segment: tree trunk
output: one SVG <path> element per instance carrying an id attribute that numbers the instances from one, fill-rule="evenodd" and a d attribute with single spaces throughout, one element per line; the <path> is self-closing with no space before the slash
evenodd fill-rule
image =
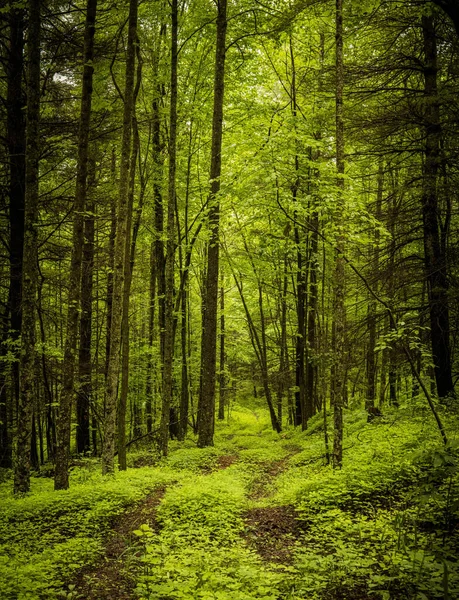
<path id="1" fill-rule="evenodd" d="M 295 169 L 295 180 L 291 188 L 294 207 L 294 234 L 296 250 L 297 269 L 296 274 L 296 300 L 297 326 L 295 350 L 295 425 L 306 429 L 306 419 L 305 400 L 306 396 L 305 365 L 306 333 L 306 310 L 307 286 L 302 239 L 300 242 L 299 226 L 296 207 L 299 187 L 299 170 L 298 141 L 295 136 L 295 155 L 294 159 Z M 296 130 L 297 107 L 296 90 L 296 73 L 292 40 L 290 36 L 290 55 L 292 71 L 291 96 L 291 110 L 294 121 L 295 132 Z"/>
<path id="2" fill-rule="evenodd" d="M 376 348 L 376 336 L 377 330 L 376 313 L 377 303 L 372 297 L 369 302 L 368 313 L 368 341 L 366 367 L 367 367 L 367 390 L 365 400 L 365 407 L 369 414 L 375 407 L 376 395 L 376 380 L 377 364 L 375 348 Z M 378 282 L 379 280 L 379 231 L 376 227 L 375 234 L 375 242 L 371 252 L 372 254 L 371 268 L 374 278 L 374 290 L 377 294 L 379 290 Z M 383 191 L 383 162 L 380 158 L 378 169 L 377 192 L 375 216 L 378 221 L 381 219 L 381 215 Z"/>
<path id="3" fill-rule="evenodd" d="M 8 378 L 8 371 L 4 366 L 0 373 L 0 468 L 10 469 L 12 466 L 12 451 L 8 425 L 9 425 L 9 400 L 7 380 Z M 6 308 L 1 320 L 2 324 L 2 339 L 7 341 L 10 323 L 9 320 L 9 312 Z M 0 345 L 0 361 L 4 364 L 5 357 L 7 352 L 7 346 L 5 342 Z"/>
<path id="4" fill-rule="evenodd" d="M 112 318 L 113 286 L 114 258 L 117 219 L 116 216 L 116 202 L 112 194 L 110 197 L 110 231 L 108 243 L 108 259 L 109 271 L 107 277 L 107 282 L 106 305 L 107 310 L 106 321 L 105 359 L 105 377 L 107 379 L 110 351 L 111 322 Z M 111 162 L 111 180 L 114 187 L 116 184 L 116 155 L 115 148 L 113 148 Z M 104 400 L 104 416 L 105 414 L 105 398 Z"/>
<path id="5" fill-rule="evenodd" d="M 345 321 L 346 317 L 344 300 L 345 290 L 344 235 L 344 230 L 341 220 L 337 226 L 337 246 L 339 250 L 335 254 L 333 312 L 334 375 L 332 382 L 332 392 L 334 419 L 333 464 L 334 468 L 340 468 L 342 464 L 343 412 L 345 389 Z M 342 213 L 344 206 L 344 181 L 343 177 L 345 168 L 344 147 L 343 98 L 344 77 L 343 58 L 343 0 L 336 0 L 336 29 L 335 33 L 336 45 L 336 154 L 337 180 L 337 213 Z"/>
<path id="6" fill-rule="evenodd" d="M 428 294 L 430 317 L 431 341 L 437 391 L 439 398 L 444 398 L 454 393 L 451 363 L 447 268 L 446 258 L 441 242 L 437 185 L 438 171 L 441 159 L 440 152 L 441 131 L 440 118 L 440 110 L 437 83 L 437 49 L 433 17 L 424 15 L 422 19 L 425 64 L 424 69 L 424 114 L 425 156 L 423 172 L 422 210 L 424 234 L 424 254 L 425 268 L 428 285 Z"/>
<path id="7" fill-rule="evenodd" d="M 226 51 L 227 10 L 227 0 L 217 0 L 218 10 L 216 22 L 216 44 L 214 90 L 210 177 L 209 212 L 210 238 L 207 250 L 207 268 L 203 304 L 204 312 L 201 345 L 201 370 L 202 382 L 198 405 L 198 447 L 213 445 L 215 401 L 216 369 L 218 277 L 219 271 L 219 222 L 220 206 L 218 194 L 220 190 L 222 137 L 223 127 L 224 82 Z"/>
<path id="8" fill-rule="evenodd" d="M 36 299 L 38 276 L 37 258 L 38 238 L 37 223 L 38 219 L 39 173 L 40 66 L 40 0 L 28 0 L 28 54 L 27 87 L 26 145 L 25 202 L 25 222 L 22 279 L 22 314 L 20 364 L 20 387 L 16 447 L 16 459 L 14 467 L 14 493 L 28 492 L 30 487 L 30 456 L 35 370 L 35 333 Z"/>
<path id="9" fill-rule="evenodd" d="M 130 0 L 129 8 L 128 34 L 126 60 L 124 101 L 119 190 L 117 209 L 117 218 L 114 254 L 114 265 L 112 311 L 110 337 L 110 350 L 108 363 L 106 387 L 106 405 L 102 459 L 102 474 L 114 473 L 114 465 L 118 382 L 120 373 L 121 336 L 123 305 L 123 292 L 125 280 L 125 254 L 128 212 L 129 179 L 132 119 L 134 107 L 134 87 L 137 28 L 137 16 L 138 0 Z"/>
<path id="10" fill-rule="evenodd" d="M 139 203 L 136 212 L 136 219 L 131 231 L 137 161 L 140 150 L 140 143 L 136 118 L 133 116 L 133 143 L 130 170 L 128 209 L 125 254 L 125 278 L 123 294 L 122 341 L 121 387 L 119 396 L 118 413 L 118 460 L 120 470 L 126 470 L 127 466 L 126 459 L 126 414 L 129 383 L 130 333 L 129 312 L 131 287 L 135 258 L 137 236 L 142 213 L 144 186 L 142 181 Z M 140 85 L 141 77 L 141 61 L 138 65 L 138 85 Z M 135 432 L 134 437 L 139 436 L 140 432 Z"/>
<path id="11" fill-rule="evenodd" d="M 76 401 L 77 424 L 76 441 L 77 453 L 82 454 L 89 452 L 90 448 L 90 409 L 92 390 L 92 369 L 91 356 L 93 281 L 94 259 L 94 213 L 95 207 L 93 199 L 88 199 L 84 225 L 84 238 L 81 285 L 80 345 L 79 350 L 79 371 L 78 375 L 79 383 Z M 93 174 L 95 166 L 93 162 L 92 169 Z"/>
<path id="12" fill-rule="evenodd" d="M 219 399 L 218 420 L 224 420 L 225 416 L 225 407 L 226 401 L 225 397 L 226 391 L 225 362 L 225 312 L 224 314 L 225 306 L 225 299 L 224 280 L 222 275 L 222 282 L 220 290 L 220 353 L 219 376 Z"/>
<path id="13" fill-rule="evenodd" d="M 7 70 L 7 140 L 9 159 L 9 210 L 10 232 L 9 240 L 10 264 L 9 301 L 10 329 L 9 337 L 13 343 L 18 340 L 21 330 L 22 272 L 24 241 L 24 205 L 25 183 L 25 105 L 26 101 L 23 87 L 24 51 L 24 8 L 15 8 L 12 3 L 9 14 L 9 46 Z M 12 366 L 14 398 L 17 407 L 19 399 L 19 361 L 13 361 Z M 6 445 L 2 454 L 11 468 L 11 445 L 7 435 L 7 421 L 2 420 L 1 429 L 5 431 L 5 441 Z M 12 350 L 16 353 L 13 345 Z"/>
<path id="14" fill-rule="evenodd" d="M 69 488 L 68 458 L 69 460 L 72 401 L 74 394 L 74 382 L 75 360 L 78 332 L 78 320 L 81 297 L 81 269 L 83 245 L 83 234 L 84 214 L 87 192 L 87 180 L 88 146 L 91 111 L 95 22 L 97 6 L 97 0 L 88 0 L 86 8 L 85 36 L 84 45 L 84 59 L 78 145 L 78 152 L 75 199 L 73 213 L 73 229 L 72 252 L 69 279 L 68 308 L 66 334 L 62 372 L 62 390 L 60 395 L 57 425 L 57 442 L 54 486 L 55 490 L 65 489 Z"/>
<path id="15" fill-rule="evenodd" d="M 149 350 L 147 363 L 146 386 L 146 403 L 145 408 L 147 433 L 151 433 L 153 426 L 154 382 L 153 371 L 154 364 L 153 357 L 154 328 L 155 318 L 156 277 L 155 254 L 155 242 L 153 241 L 151 245 L 150 254 L 150 269 L 149 292 L 148 328 L 148 342 Z"/>
<path id="16" fill-rule="evenodd" d="M 318 240 L 319 218 L 315 205 L 310 219 L 311 231 L 311 241 L 309 265 L 309 298 L 307 320 L 308 359 L 307 363 L 306 384 L 306 397 L 305 401 L 306 415 L 306 421 L 311 418 L 318 408 L 317 389 L 317 375 L 318 371 L 317 360 L 316 322 L 318 302 L 318 285 L 317 281 L 318 261 Z"/>
<path id="17" fill-rule="evenodd" d="M 283 399 L 286 386 L 288 389 L 287 376 L 288 355 L 287 338 L 287 297 L 288 285 L 287 262 L 287 257 L 285 254 L 283 263 L 282 286 L 282 295 L 280 301 L 280 311 L 281 315 L 280 322 L 280 349 L 279 366 L 277 392 L 277 418 L 280 425 L 282 428 L 283 416 Z"/>
<path id="18" fill-rule="evenodd" d="M 160 430 L 161 440 L 161 452 L 166 457 L 168 450 L 169 429 L 172 395 L 172 383 L 174 348 L 174 273 L 175 239 L 176 167 L 177 121 L 177 97 L 178 19 L 178 0 L 172 0 L 171 52 L 171 84 L 169 134 L 169 156 L 168 189 L 167 232 L 166 257 L 165 321 L 164 356 L 162 386 L 161 394 L 162 406 Z"/>

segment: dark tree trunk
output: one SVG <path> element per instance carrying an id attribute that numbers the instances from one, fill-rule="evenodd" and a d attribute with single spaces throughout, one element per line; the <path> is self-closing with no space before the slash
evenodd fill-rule
<path id="1" fill-rule="evenodd" d="M 305 265 L 303 247 L 304 245 L 300 239 L 299 226 L 296 207 L 299 187 L 299 157 L 297 151 L 294 158 L 295 170 L 295 180 L 291 188 L 293 202 L 295 207 L 294 216 L 294 234 L 296 250 L 296 299 L 297 327 L 295 349 L 295 418 L 294 422 L 296 426 L 301 425 L 304 430 L 307 424 L 305 405 L 306 394 L 305 365 L 306 339 L 306 310 L 307 286 Z M 291 94 L 291 110 L 295 128 L 298 108 L 296 94 L 296 72 L 292 40 L 290 36 L 290 55 L 292 71 Z M 297 138 L 295 144 L 298 145 Z"/>
<path id="2" fill-rule="evenodd" d="M 4 366 L 0 373 L 0 468 L 8 469 L 12 467 L 12 451 L 8 425 L 9 425 L 9 407 L 8 388 L 7 384 L 8 374 L 7 370 Z M 8 336 L 9 324 L 9 311 L 6 309 L 2 319 L 2 339 L 6 340 Z M 7 345 L 4 343 L 0 345 L 0 361 L 3 362 L 7 351 Z"/>
<path id="3" fill-rule="evenodd" d="M 37 225 L 38 217 L 39 182 L 39 130 L 40 108 L 40 0 L 28 0 L 28 49 L 27 94 L 26 153 L 25 197 L 25 222 L 22 279 L 22 309 L 20 371 L 20 386 L 16 446 L 16 459 L 14 467 L 14 493 L 28 492 L 30 487 L 30 455 L 35 372 L 35 334 L 36 300 L 38 273 L 37 259 L 38 237 Z"/>
<path id="4" fill-rule="evenodd" d="M 286 386 L 288 389 L 287 374 L 288 357 L 287 336 L 287 297 L 288 285 L 287 262 L 287 256 L 284 255 L 282 281 L 282 294 L 280 300 L 280 312 L 281 316 L 280 321 L 280 346 L 279 367 L 277 387 L 277 418 L 280 425 L 282 428 L 283 416 L 283 400 Z"/>
<path id="5" fill-rule="evenodd" d="M 108 364 L 106 386 L 106 405 L 102 459 L 102 474 L 113 473 L 114 467 L 118 383 L 120 372 L 121 338 L 122 330 L 123 294 L 125 279 L 125 255 L 128 213 L 129 179 L 130 163 L 132 119 L 135 100 L 134 88 L 137 27 L 137 18 L 138 0 L 130 0 L 129 7 L 128 34 L 126 60 L 123 121 L 119 190 L 117 209 L 117 220 L 115 241 L 112 310 L 110 337 L 110 350 Z"/>
<path id="6" fill-rule="evenodd" d="M 223 124 L 224 83 L 226 51 L 227 10 L 227 0 L 217 0 L 218 10 L 216 22 L 216 44 L 214 90 L 210 177 L 211 187 L 208 201 L 209 211 L 210 238 L 207 250 L 207 268 L 203 304 L 204 312 L 201 345 L 201 370 L 202 382 L 198 405 L 198 447 L 213 445 L 216 377 L 217 321 L 219 258 L 219 230 L 220 208 L 219 198 L 221 170 L 221 159 Z"/>
<path id="7" fill-rule="evenodd" d="M 24 26 L 24 8 L 15 8 L 12 4 L 9 14 L 9 47 L 7 69 L 7 140 L 9 158 L 9 210 L 10 232 L 9 242 L 10 260 L 10 277 L 9 290 L 10 338 L 13 343 L 17 341 L 21 330 L 22 272 L 24 237 L 25 162 L 25 98 L 23 82 Z M 19 398 L 19 361 L 14 361 L 12 367 L 14 397 L 17 407 Z M 11 448 L 8 441 L 5 455 L 7 461 L 11 464 Z"/>
<path id="8" fill-rule="evenodd" d="M 342 466 L 343 414 L 345 395 L 345 323 L 346 317 L 344 300 L 345 290 L 345 268 L 343 255 L 344 247 L 344 231 L 341 222 L 338 229 L 337 249 L 335 256 L 333 310 L 333 336 L 334 364 L 332 384 L 332 392 L 334 419 L 333 465 L 336 469 Z M 336 46 L 336 90 L 335 94 L 336 106 L 336 152 L 338 209 L 337 214 L 343 210 L 344 174 L 345 165 L 344 152 L 343 94 L 344 80 L 343 53 L 343 0 L 336 0 L 336 28 L 335 32 Z"/>
<path id="9" fill-rule="evenodd" d="M 226 394 L 225 359 L 225 312 L 224 314 L 225 306 L 225 292 L 223 284 L 224 282 L 222 275 L 222 284 L 220 290 L 220 353 L 219 376 L 219 403 L 218 416 L 219 420 L 224 420 L 225 416 Z"/>
<path id="10" fill-rule="evenodd" d="M 155 242 L 152 242 L 150 252 L 150 270 L 149 293 L 149 310 L 148 333 L 148 341 L 149 351 L 147 363 L 146 386 L 146 403 L 145 408 L 147 433 L 151 433 L 153 427 L 154 379 L 153 369 L 154 365 L 153 356 L 154 329 L 155 317 L 156 278 L 155 253 Z"/>
<path id="11" fill-rule="evenodd" d="M 95 207 L 93 199 L 88 199 L 84 227 L 84 237 L 81 284 L 81 306 L 79 360 L 79 384 L 77 392 L 76 405 L 77 426 L 76 437 L 76 448 L 78 453 L 87 453 L 90 449 L 90 410 L 92 391 L 92 369 L 91 356 L 93 281 L 94 259 L 94 213 Z M 92 173 L 96 165 L 92 163 Z"/>
<path id="12" fill-rule="evenodd" d="M 377 364 L 375 348 L 376 348 L 376 342 L 377 324 L 376 313 L 377 303 L 372 297 L 369 302 L 368 313 L 368 341 L 366 367 L 367 369 L 367 390 L 365 400 L 365 407 L 370 416 L 375 407 L 376 397 L 376 384 Z M 373 275 L 376 279 L 373 288 L 376 294 L 378 293 L 379 267 L 379 230 L 375 229 L 375 244 L 372 250 L 371 263 L 371 267 Z M 376 206 L 375 215 L 377 220 L 380 221 L 381 217 L 383 190 L 383 164 L 382 159 L 379 161 L 378 172 Z"/>
<path id="13" fill-rule="evenodd" d="M 160 429 L 161 435 L 161 451 L 163 455 L 167 456 L 170 424 L 172 396 L 173 387 L 172 383 L 174 350 L 174 268 L 175 246 L 176 168 L 177 122 L 177 96 L 178 90 L 177 86 L 178 30 L 178 0 L 172 0 L 171 27 L 171 81 L 169 131 L 169 160 L 168 185 L 167 234 L 165 280 L 166 285 L 165 292 L 165 327 L 163 372 L 161 396 L 161 404 L 162 408 Z"/>
<path id="14" fill-rule="evenodd" d="M 118 408 L 118 460 L 120 470 L 126 470 L 127 466 L 126 459 L 126 416 L 129 382 L 129 366 L 130 354 L 129 343 L 130 331 L 129 314 L 131 287 L 135 258 L 138 231 L 140 226 L 143 205 L 144 187 L 143 177 L 141 177 L 141 187 L 137 209 L 131 235 L 131 231 L 135 186 L 137 160 L 140 153 L 140 142 L 136 117 L 133 116 L 133 144 L 130 169 L 130 175 L 128 209 L 126 244 L 125 251 L 125 280 L 123 294 L 122 352 L 121 383 Z M 137 90 L 140 85 L 141 79 L 141 63 L 139 59 L 137 73 Z M 137 428 L 138 414 L 134 406 L 135 426 Z M 134 437 L 138 437 L 141 433 L 135 430 Z"/>
<path id="15" fill-rule="evenodd" d="M 76 351 L 78 332 L 78 321 L 81 297 L 81 268 L 84 238 L 83 237 L 84 214 L 87 192 L 87 182 L 88 148 L 91 111 L 95 24 L 97 5 L 97 0 L 88 0 L 86 8 L 85 36 L 84 45 L 84 59 L 78 143 L 78 152 L 75 199 L 73 213 L 73 229 L 72 252 L 69 279 L 68 306 L 66 337 L 64 351 L 62 391 L 59 401 L 59 407 L 57 425 L 57 441 L 54 486 L 56 490 L 69 488 L 69 462 L 72 403 L 74 395 L 74 382 Z"/>
<path id="16" fill-rule="evenodd" d="M 318 239 L 319 219 L 317 211 L 314 206 L 310 220 L 311 236 L 310 256 L 309 263 L 309 297 L 307 323 L 308 356 L 306 378 L 306 398 L 305 402 L 306 414 L 306 421 L 311 418 L 318 408 L 317 389 L 317 376 L 318 372 L 317 359 L 316 321 L 318 302 L 318 285 L 317 281 L 318 263 Z"/>
<path id="17" fill-rule="evenodd" d="M 111 217 L 110 222 L 110 233 L 108 243 L 108 260 L 109 270 L 107 278 L 106 309 L 107 307 L 106 328 L 105 353 L 105 377 L 107 377 L 110 351 L 111 322 L 112 318 L 113 288 L 114 255 L 116 232 L 116 202 L 114 197 L 110 196 L 110 213 Z M 115 150 L 113 147 L 111 165 L 111 180 L 114 188 L 116 184 L 116 155 Z M 104 408 L 104 415 L 105 413 L 105 406 Z"/>
<path id="18" fill-rule="evenodd" d="M 40 339 L 42 346 L 41 359 L 42 375 L 46 404 L 46 431 L 47 453 L 47 458 L 54 463 L 55 459 L 56 443 L 56 431 L 53 407 L 54 401 L 52 387 L 49 375 L 49 370 L 46 358 L 45 347 L 46 340 L 42 304 L 42 291 L 44 280 L 43 275 L 39 281 L 38 290 L 38 317 L 40 332 Z"/>
<path id="19" fill-rule="evenodd" d="M 435 377 L 438 396 L 444 398 L 454 393 L 454 388 L 451 369 L 451 363 L 447 268 L 445 253 L 441 241 L 437 185 L 438 173 L 440 162 L 440 146 L 441 136 L 440 111 L 437 83 L 437 49 L 433 16 L 422 16 L 422 24 L 425 62 L 424 71 L 424 114 L 425 156 L 423 174 L 422 210 L 424 234 L 424 258 L 428 289 L 432 353 L 435 367 Z"/>

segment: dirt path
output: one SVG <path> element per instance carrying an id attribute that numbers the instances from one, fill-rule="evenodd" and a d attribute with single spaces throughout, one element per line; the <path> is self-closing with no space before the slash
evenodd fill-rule
<path id="1" fill-rule="evenodd" d="M 158 506 L 165 492 L 165 488 L 160 488 L 149 495 L 138 505 L 118 518 L 113 527 L 112 534 L 107 543 L 104 557 L 98 564 L 81 572 L 74 584 L 77 597 L 87 600 L 132 600 L 136 597 L 134 593 L 136 582 L 135 559 L 137 538 L 132 532 L 145 522 L 153 529 L 157 528 L 156 514 Z"/>
<path id="2" fill-rule="evenodd" d="M 138 539 L 132 532 L 143 524 L 147 524 L 154 530 L 158 531 L 157 514 L 157 509 L 166 491 L 165 487 L 157 490 L 148 496 L 139 504 L 119 517 L 113 525 L 112 534 L 105 545 L 105 553 L 101 560 L 94 566 L 83 570 L 73 584 L 76 597 L 88 600 L 133 600 L 137 597 L 134 592 L 138 573 L 137 553 L 141 550 L 140 545 L 137 552 Z M 204 474 L 209 474 L 215 470 L 225 469 L 237 460 L 237 455 L 224 455 L 219 457 L 213 469 L 203 469 Z"/>
<path id="3" fill-rule="evenodd" d="M 297 516 L 295 509 L 291 506 L 268 506 L 249 509 L 245 514 L 246 530 L 245 536 L 249 545 L 254 548 L 263 559 L 269 562 L 288 565 L 292 562 L 294 549 L 298 539 L 303 531 L 303 527 Z M 298 452 L 301 448 L 292 448 L 289 455 L 280 460 L 266 466 L 253 488 L 249 498 L 253 500 L 259 500 L 270 497 L 273 493 L 269 485 L 272 481 L 288 468 L 288 459 Z"/>

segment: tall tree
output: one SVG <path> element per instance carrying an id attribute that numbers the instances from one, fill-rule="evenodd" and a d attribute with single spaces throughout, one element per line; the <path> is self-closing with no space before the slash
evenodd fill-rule
<path id="1" fill-rule="evenodd" d="M 20 387 L 16 449 L 16 459 L 14 467 L 14 493 L 28 492 L 30 487 L 30 458 L 33 405 L 34 398 L 36 298 L 38 278 L 37 256 L 38 240 L 37 222 L 38 216 L 39 186 L 39 165 L 40 147 L 39 140 L 40 100 L 40 49 L 41 29 L 40 0 L 28 0 L 28 11 L 27 57 L 28 61 L 27 74 L 26 152 L 25 189 L 25 223 L 22 280 L 22 312 L 20 366 Z"/>
<path id="2" fill-rule="evenodd" d="M 114 257 L 113 294 L 111 312 L 110 347 L 106 381 L 106 406 L 102 460 L 102 474 L 113 473 L 114 467 L 118 382 L 120 370 L 121 336 L 124 280 L 125 280 L 125 254 L 128 216 L 129 176 L 132 120 L 135 98 L 134 89 L 137 28 L 138 0 L 130 0 L 129 7 L 128 30 L 125 77 L 123 123 L 119 189 Z"/>
<path id="3" fill-rule="evenodd" d="M 163 375 L 161 393 L 162 403 L 160 431 L 161 439 L 161 452 L 166 457 L 168 450 L 168 446 L 171 402 L 172 396 L 172 385 L 174 346 L 174 273 L 175 239 L 176 174 L 177 134 L 177 104 L 178 84 L 177 80 L 178 38 L 178 0 L 172 0 L 171 9 L 171 61 L 169 139 L 168 199 L 167 220 L 167 239 L 166 250 L 165 327 Z"/>
<path id="4" fill-rule="evenodd" d="M 446 261 L 446 242 L 449 217 L 445 219 L 444 231 L 439 216 L 438 180 L 441 158 L 441 140 L 440 107 L 437 80 L 438 75 L 437 58 L 437 47 L 434 20 L 432 16 L 422 15 L 422 27 L 424 51 L 424 149 L 422 203 L 422 211 L 424 234 L 424 257 L 427 280 L 430 317 L 431 341 L 437 392 L 440 399 L 454 393 L 451 364 L 447 266 Z"/>
<path id="5" fill-rule="evenodd" d="M 23 88 L 24 36 L 24 8 L 11 5 L 9 12 L 9 46 L 7 54 L 7 96 L 6 100 L 7 120 L 7 141 L 9 160 L 9 220 L 10 228 L 9 243 L 10 275 L 8 309 L 4 317 L 2 354 L 6 353 L 8 336 L 12 336 L 13 343 L 18 340 L 21 328 L 22 269 L 24 237 L 25 153 L 25 96 Z M 12 449 L 8 423 L 13 404 L 9 402 L 6 381 L 8 375 L 4 372 L 0 386 L 0 466 L 7 468 L 12 467 Z M 19 397 L 19 364 L 17 360 L 12 363 L 14 396 L 17 405 Z"/>
<path id="6" fill-rule="evenodd" d="M 78 320 L 81 298 L 81 269 L 84 239 L 84 214 L 87 192 L 88 150 L 93 81 L 94 37 L 97 6 L 97 0 L 87 0 L 86 10 L 82 88 L 78 142 L 78 151 L 75 198 L 73 213 L 73 228 L 72 251 L 69 280 L 67 324 L 63 366 L 62 389 L 59 401 L 59 407 L 57 425 L 57 441 L 54 486 L 56 490 L 69 488 L 69 468 L 68 464 L 70 448 L 71 415 L 74 392 L 74 380 L 76 351 L 78 332 Z"/>
<path id="7" fill-rule="evenodd" d="M 227 0 L 217 0 L 216 41 L 213 112 L 211 152 L 210 183 L 210 192 L 208 200 L 210 238 L 207 248 L 207 265 L 203 304 L 203 324 L 201 344 L 201 373 L 202 381 L 198 405 L 198 447 L 213 445 L 216 375 L 217 333 L 217 314 L 219 274 L 219 237 L 220 205 L 219 194 L 221 183 L 221 160 L 223 125 L 223 111 L 226 49 L 227 13 Z"/>
<path id="8" fill-rule="evenodd" d="M 333 296 L 333 334 L 334 356 L 332 388 L 334 422 L 333 467 L 341 467 L 342 460 L 343 412 L 345 385 L 345 371 L 344 367 L 345 353 L 345 326 L 346 314 L 344 301 L 345 287 L 344 236 L 343 224 L 340 220 L 337 224 L 337 249 L 335 253 L 334 283 Z M 336 111 L 336 131 L 335 135 L 336 153 L 337 187 L 337 218 L 341 219 L 344 202 L 344 177 L 345 165 L 344 142 L 343 101 L 344 75 L 343 54 L 343 0 L 336 0 L 335 42 L 336 46 L 336 87 L 335 91 Z"/>

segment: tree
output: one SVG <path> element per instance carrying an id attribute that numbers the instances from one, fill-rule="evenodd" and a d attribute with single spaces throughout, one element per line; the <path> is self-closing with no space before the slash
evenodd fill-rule
<path id="1" fill-rule="evenodd" d="M 171 82 L 169 132 L 169 160 L 168 183 L 167 232 L 165 278 L 165 332 L 163 373 L 161 394 L 162 398 L 161 427 L 161 451 L 163 455 L 167 456 L 170 421 L 172 392 L 172 377 L 174 350 L 174 270 L 175 248 L 175 236 L 176 180 L 177 112 L 178 26 L 178 0 L 172 0 L 171 27 Z"/>
<path id="2" fill-rule="evenodd" d="M 102 457 L 102 474 L 108 474 L 114 471 L 115 440 L 118 381 L 120 370 L 121 336 L 123 297 L 123 292 L 125 277 L 125 255 L 128 215 L 128 195 L 132 118 L 134 107 L 135 47 L 137 38 L 137 14 L 138 4 L 137 0 L 130 0 L 129 7 L 127 50 L 126 59 L 123 120 L 123 132 L 122 136 L 119 192 L 116 215 L 117 215 L 114 259 L 113 294 L 111 312 L 110 339 L 110 347 L 106 381 L 106 409 L 104 425 L 104 435 Z"/>
<path id="3" fill-rule="evenodd" d="M 342 461 L 343 411 L 345 383 L 345 371 L 344 367 L 345 355 L 345 326 L 346 316 L 344 300 L 345 290 L 344 237 L 343 223 L 338 223 L 337 228 L 337 250 L 335 254 L 334 288 L 333 297 L 333 335 L 334 357 L 332 383 L 332 395 L 334 419 L 333 467 L 341 467 Z M 340 213 L 343 208 L 344 179 L 345 165 L 344 142 L 343 103 L 344 71 L 343 58 L 343 0 L 336 0 L 336 28 L 335 32 L 336 50 L 336 88 L 335 92 L 336 108 L 336 131 L 335 135 L 337 180 L 337 208 Z"/>
<path id="4" fill-rule="evenodd" d="M 68 309 L 66 335 L 63 369 L 63 384 L 59 402 L 59 408 L 57 426 L 57 442 L 54 486 L 56 490 L 69 488 L 68 460 L 70 447 L 71 413 L 74 389 L 75 362 L 78 332 L 79 312 L 81 300 L 81 271 L 84 237 L 84 214 L 87 192 L 87 174 L 89 133 L 91 112 L 95 24 L 97 5 L 97 0 L 88 0 L 86 10 L 83 75 L 78 142 L 78 154 L 73 224 L 73 238 L 68 297 Z"/>
<path id="5" fill-rule="evenodd" d="M 41 20 L 39 0 L 28 0 L 27 69 L 27 103 L 26 126 L 25 214 L 24 246 L 22 276 L 22 313 L 20 363 L 20 390 L 18 410 L 18 421 L 16 445 L 16 458 L 14 468 L 14 493 L 28 492 L 30 485 L 30 453 L 32 429 L 33 395 L 33 384 L 35 377 L 35 341 L 36 298 L 38 274 L 37 265 L 38 232 L 37 226 L 39 191 L 39 159 L 40 81 L 40 30 Z"/>
<path id="6" fill-rule="evenodd" d="M 227 0 L 217 0 L 216 39 L 214 89 L 210 177 L 210 193 L 208 199 L 210 238 L 207 247 L 207 264 L 203 303 L 203 323 L 201 347 L 201 370 L 202 382 L 199 399 L 198 410 L 198 447 L 213 445 L 215 401 L 216 367 L 217 327 L 217 314 L 219 271 L 219 223 L 220 201 L 218 196 L 220 189 L 223 118 L 224 86 L 226 49 L 227 11 Z"/>

